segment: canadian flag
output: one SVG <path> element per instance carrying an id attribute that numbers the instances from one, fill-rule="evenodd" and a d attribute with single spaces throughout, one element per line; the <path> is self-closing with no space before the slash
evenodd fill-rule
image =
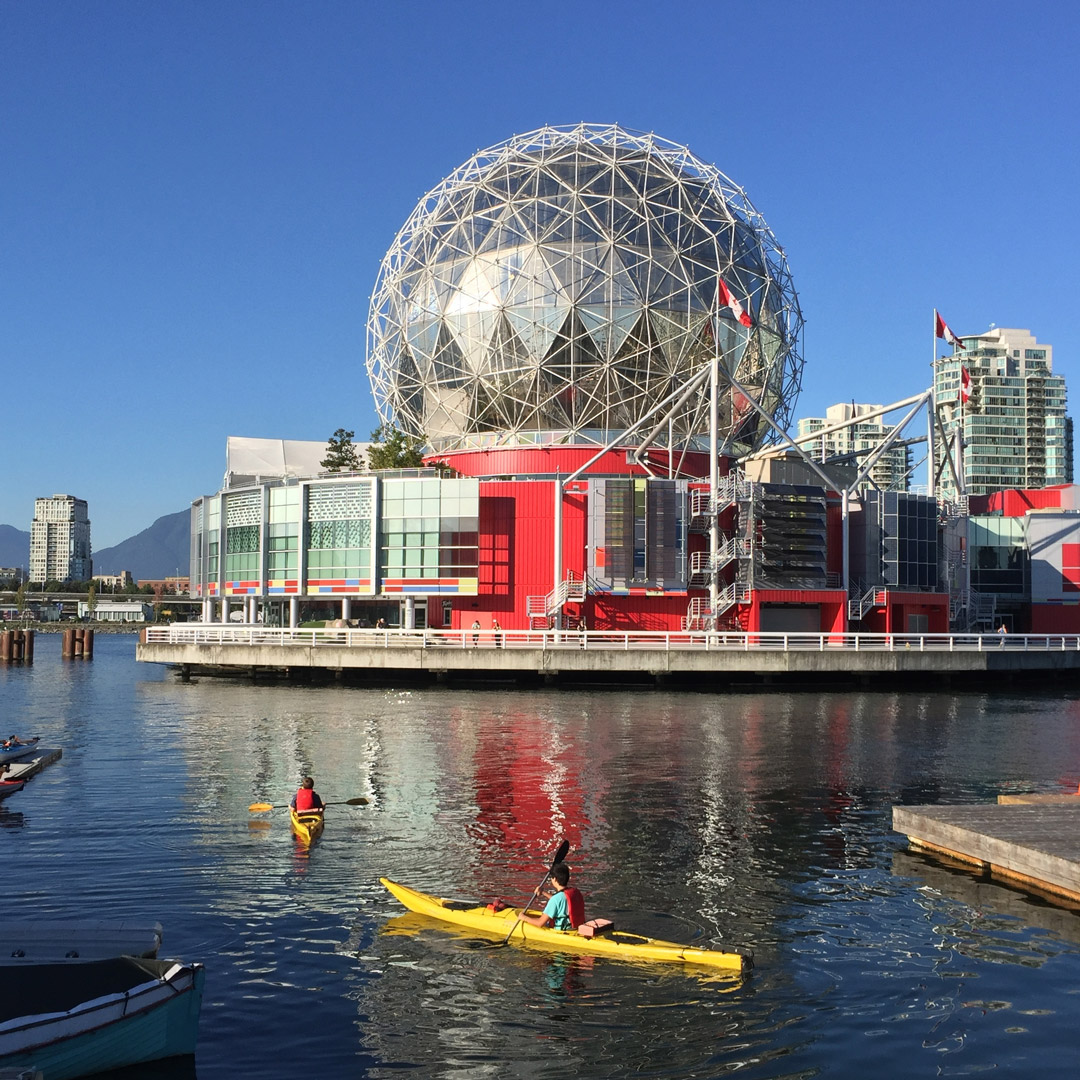
<path id="1" fill-rule="evenodd" d="M 939 314 L 935 308 L 935 333 L 936 337 L 944 339 L 948 344 L 961 349 L 966 348 L 961 341 L 951 330 Z"/>
<path id="2" fill-rule="evenodd" d="M 728 287 L 722 278 L 718 278 L 718 298 L 720 307 L 729 307 L 742 325 L 749 327 L 753 325 L 751 317 L 744 309 L 742 305 Z"/>
<path id="3" fill-rule="evenodd" d="M 966 402 L 970 399 L 971 393 L 971 377 L 970 373 L 966 367 L 962 365 L 961 368 L 960 391 L 961 403 Z"/>

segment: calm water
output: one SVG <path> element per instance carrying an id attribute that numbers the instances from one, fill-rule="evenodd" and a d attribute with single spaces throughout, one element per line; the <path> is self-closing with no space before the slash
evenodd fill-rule
<path id="1" fill-rule="evenodd" d="M 892 803 L 986 801 L 1002 790 L 1051 790 L 1080 781 L 1080 699 L 1032 696 L 820 694 L 727 695 L 301 688 L 206 680 L 182 684 L 166 669 L 134 663 L 134 638 L 98 636 L 94 661 L 61 662 L 59 636 L 39 636 L 33 668 L 0 668 L 0 725 L 63 747 L 65 755 L 0 810 L 4 921 L 26 914 L 160 919 L 165 928 L 164 955 L 206 962 L 207 988 L 194 1071 L 201 1080 L 223 1077 L 530 1077 L 922 1077 L 942 1075 L 1074 1076 L 1079 1065 L 1080 917 L 910 855 L 889 827 Z M 671 970 L 507 949 L 486 949 L 405 916 L 376 880 L 383 874 L 447 896 L 527 899 L 563 835 L 590 913 L 612 915 L 623 928 L 694 943 L 727 941 L 755 948 L 758 968 L 742 983 Z M 372 805 L 331 809 L 324 836 L 309 853 L 297 849 L 284 811 L 250 816 L 251 801 L 286 802 L 306 771 L 327 801 L 367 795 Z"/>

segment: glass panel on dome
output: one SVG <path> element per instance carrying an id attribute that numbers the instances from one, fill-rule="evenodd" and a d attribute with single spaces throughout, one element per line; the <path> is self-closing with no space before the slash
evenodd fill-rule
<path id="1" fill-rule="evenodd" d="M 531 359 L 538 362 L 546 355 L 552 346 L 555 336 L 565 321 L 570 307 L 566 306 L 556 308 L 536 306 L 508 308 L 506 314 L 509 323 Z"/>
<path id="2" fill-rule="evenodd" d="M 641 313 L 640 307 L 618 307 L 607 305 L 596 305 L 592 306 L 582 306 L 577 309 L 584 327 L 595 343 L 601 355 L 612 356 L 620 349 Z"/>
<path id="3" fill-rule="evenodd" d="M 446 315 L 445 320 L 461 350 L 465 364 L 473 373 L 483 369 L 490 339 L 498 318 L 498 312 L 494 310 L 460 312 Z"/>

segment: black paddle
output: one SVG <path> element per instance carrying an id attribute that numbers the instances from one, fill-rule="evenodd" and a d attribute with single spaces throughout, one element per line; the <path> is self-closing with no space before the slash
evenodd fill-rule
<path id="1" fill-rule="evenodd" d="M 274 809 L 279 809 L 288 808 L 288 804 L 272 804 L 264 802 L 254 803 L 249 806 L 249 812 L 265 812 Z M 333 801 L 323 804 L 323 806 L 356 805 L 368 805 L 370 800 L 364 797 L 358 797 L 342 801 Z"/>
<path id="2" fill-rule="evenodd" d="M 564 839 L 557 850 L 543 879 L 534 891 L 527 905 L 522 909 L 523 913 L 528 911 L 548 881 L 556 865 L 564 860 L 570 849 L 569 841 Z M 505 939 L 492 947 L 499 947 L 508 943 L 521 918 L 513 923 Z"/>

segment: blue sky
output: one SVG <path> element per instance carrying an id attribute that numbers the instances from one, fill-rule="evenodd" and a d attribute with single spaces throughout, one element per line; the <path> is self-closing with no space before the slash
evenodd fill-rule
<path id="1" fill-rule="evenodd" d="M 366 437 L 376 420 L 364 367 L 366 308 L 381 256 L 419 198 L 476 150 L 546 123 L 615 122 L 683 143 L 744 187 L 786 251 L 806 320 L 804 389 L 795 415 L 818 415 L 835 400 L 894 401 L 929 386 L 934 306 L 959 334 L 998 325 L 1026 327 L 1055 347 L 1055 366 L 1080 393 L 1076 285 L 1080 14 L 1065 4 L 815 2 L 498 4 L 444 3 L 25 2 L 0 0 L 0 358 L 4 375 L 8 461 L 0 487 L 0 522 L 28 530 L 35 496 L 64 492 L 89 500 L 95 550 L 110 546 L 221 486 L 227 435 L 323 440 L 340 425 Z"/>

